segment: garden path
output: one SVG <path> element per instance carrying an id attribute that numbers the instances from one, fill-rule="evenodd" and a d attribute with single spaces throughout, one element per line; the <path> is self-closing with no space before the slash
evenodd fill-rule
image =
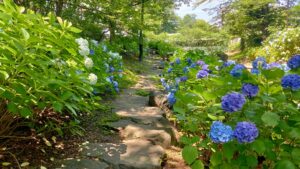
<path id="1" fill-rule="evenodd" d="M 152 57 L 144 60 L 145 68 L 144 73 L 140 74 L 137 84 L 129 88 L 122 91 L 122 92 L 113 103 L 114 111 L 121 117 L 119 121 L 111 123 L 110 126 L 118 130 L 121 137 L 120 141 L 112 143 L 87 143 L 81 146 L 81 159 L 70 159 L 63 162 L 62 168 L 73 169 L 144 169 L 179 168 L 183 169 L 186 168 L 180 157 L 180 149 L 173 146 L 177 141 L 176 136 L 176 131 L 167 119 L 164 111 L 157 107 L 148 106 L 149 99 L 150 97 L 141 96 L 136 93 L 142 90 L 153 91 L 157 91 L 153 77 L 158 75 L 162 71 L 158 69 L 160 62 L 158 58 Z M 167 158 L 169 162 L 165 162 Z"/>

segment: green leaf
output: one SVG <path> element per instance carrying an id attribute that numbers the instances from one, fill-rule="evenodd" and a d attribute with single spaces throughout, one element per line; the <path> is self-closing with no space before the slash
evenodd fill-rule
<path id="1" fill-rule="evenodd" d="M 298 128 L 293 128 L 290 133 L 289 133 L 291 137 L 296 139 L 300 139 L 300 129 Z"/>
<path id="2" fill-rule="evenodd" d="M 258 162 L 257 157 L 253 156 L 247 156 L 246 161 L 247 161 L 247 165 L 251 167 L 252 168 L 257 166 Z"/>
<path id="3" fill-rule="evenodd" d="M 186 146 L 185 146 L 182 151 L 182 156 L 183 158 L 187 163 L 188 164 L 190 165 L 191 164 L 198 158 L 198 152 L 197 148 L 190 145 Z"/>
<path id="4" fill-rule="evenodd" d="M 294 148 L 296 149 L 293 149 L 291 154 L 294 161 L 295 162 L 299 165 L 300 163 L 300 149 L 298 148 Z"/>
<path id="5" fill-rule="evenodd" d="M 223 154 L 226 159 L 227 157 L 227 160 L 231 160 L 233 157 L 235 150 L 236 150 L 233 144 L 229 143 L 227 143 L 223 145 Z"/>
<path id="6" fill-rule="evenodd" d="M 25 40 L 27 41 L 30 37 L 29 33 L 23 28 L 21 28 L 21 31 Z"/>
<path id="7" fill-rule="evenodd" d="M 17 113 L 18 111 L 17 105 L 13 102 L 9 102 L 7 106 L 8 111 L 13 113 Z"/>
<path id="8" fill-rule="evenodd" d="M 32 116 L 32 112 L 27 108 L 23 108 L 23 110 L 22 108 L 20 114 L 21 116 L 26 118 L 27 117 L 31 117 Z"/>
<path id="9" fill-rule="evenodd" d="M 196 160 L 191 167 L 193 169 L 204 169 L 204 165 L 203 164 L 200 160 Z"/>
<path id="10" fill-rule="evenodd" d="M 210 161 L 213 166 L 216 166 L 221 164 L 222 162 L 222 156 L 221 152 L 218 152 L 214 153 L 211 157 Z"/>
<path id="11" fill-rule="evenodd" d="M 289 160 L 281 160 L 277 162 L 275 168 L 276 169 L 296 169 L 296 166 Z"/>
<path id="12" fill-rule="evenodd" d="M 70 31 L 76 33 L 81 33 L 83 31 L 79 29 L 74 27 L 70 27 Z"/>
<path id="13" fill-rule="evenodd" d="M 280 79 L 284 74 L 284 71 L 280 69 L 264 69 L 263 68 L 262 73 L 267 79 L 272 80 Z"/>
<path id="14" fill-rule="evenodd" d="M 63 106 L 63 104 L 59 102 L 55 101 L 55 103 L 54 101 L 52 105 L 54 109 L 54 111 L 61 112 L 62 112 Z"/>
<path id="15" fill-rule="evenodd" d="M 260 154 L 263 154 L 266 150 L 266 149 L 265 145 L 263 141 L 258 139 L 259 140 L 254 141 L 251 145 L 251 148 L 255 151 Z"/>
<path id="16" fill-rule="evenodd" d="M 262 116 L 261 118 L 264 123 L 268 126 L 272 126 L 273 127 L 277 126 L 280 119 L 280 118 L 277 114 L 270 112 L 265 112 Z"/>

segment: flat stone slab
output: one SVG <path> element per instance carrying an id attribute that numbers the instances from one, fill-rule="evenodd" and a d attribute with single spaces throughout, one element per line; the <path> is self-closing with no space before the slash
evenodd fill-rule
<path id="1" fill-rule="evenodd" d="M 165 148 L 169 147 L 171 145 L 172 139 L 171 135 L 165 130 L 162 128 L 155 128 L 151 126 L 145 125 L 134 125 L 130 124 L 123 129 L 120 134 L 124 139 L 125 140 L 138 139 L 142 139 L 149 140 L 156 145 L 159 145 Z"/>
<path id="2" fill-rule="evenodd" d="M 87 156 L 97 158 L 107 163 L 114 169 L 162 169 L 161 164 L 162 160 L 165 156 L 165 151 L 161 146 L 152 144 L 151 141 L 138 139 L 131 140 L 124 140 L 123 143 L 114 144 L 110 143 L 98 143 L 100 144 L 90 143 L 83 146 L 83 150 L 81 154 L 83 156 Z"/>
<path id="3" fill-rule="evenodd" d="M 60 168 L 55 168 L 58 169 L 110 169 L 110 166 L 107 164 L 103 162 L 94 160 L 86 159 L 67 159 L 69 160 L 64 160 Z"/>
<path id="4" fill-rule="evenodd" d="M 160 117 L 164 115 L 164 113 L 160 108 L 156 107 L 141 107 L 135 108 L 132 107 L 128 108 L 116 109 L 116 114 L 117 114 L 122 117 L 132 117 L 130 118 L 139 117 Z"/>

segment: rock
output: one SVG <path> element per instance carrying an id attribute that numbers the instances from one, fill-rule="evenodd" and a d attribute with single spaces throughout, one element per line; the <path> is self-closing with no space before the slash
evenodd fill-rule
<path id="1" fill-rule="evenodd" d="M 62 166 L 59 168 L 56 169 L 110 169 L 109 165 L 103 162 L 98 161 L 94 160 L 86 159 L 71 159 L 63 161 Z"/>
<path id="2" fill-rule="evenodd" d="M 116 111 L 116 114 L 122 117 L 135 118 L 137 118 L 142 117 L 140 118 L 149 117 L 160 117 L 165 114 L 164 113 L 160 108 L 156 107 L 137 107 L 139 108 L 134 108 L 120 109 Z"/>
<path id="3" fill-rule="evenodd" d="M 113 122 L 108 124 L 109 126 L 114 128 L 120 130 L 124 129 L 125 127 L 131 124 L 137 124 L 129 119 L 122 119 L 116 122 Z"/>
<path id="4" fill-rule="evenodd" d="M 138 139 L 131 140 L 124 140 L 123 143 L 113 144 L 110 143 L 88 144 L 83 147 L 83 155 L 87 154 L 91 149 L 102 153 L 95 154 L 93 151 L 89 153 L 95 155 L 94 157 L 100 158 L 101 161 L 104 161 L 110 165 L 114 169 L 161 169 L 161 162 L 165 155 L 165 151 L 161 146 L 157 145 L 153 145 L 150 141 Z"/>
<path id="5" fill-rule="evenodd" d="M 138 139 L 142 139 L 149 140 L 155 144 L 156 145 L 160 145 L 165 148 L 169 147 L 171 145 L 172 139 L 170 134 L 163 128 L 155 128 L 148 125 L 128 125 L 125 129 L 121 131 L 121 138 L 122 136 L 125 140 Z"/>
<path id="6" fill-rule="evenodd" d="M 149 93 L 149 97 L 148 106 L 152 107 L 156 107 L 157 105 L 155 101 L 155 95 L 154 91 L 150 91 Z"/>

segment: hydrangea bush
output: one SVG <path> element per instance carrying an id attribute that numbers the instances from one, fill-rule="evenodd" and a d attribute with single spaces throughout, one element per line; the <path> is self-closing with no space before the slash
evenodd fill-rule
<path id="1" fill-rule="evenodd" d="M 114 86 L 107 83 L 105 78 L 109 76 L 113 76 L 115 80 L 119 80 L 122 69 L 120 56 L 113 56 L 106 52 L 92 40 L 92 44 L 88 40 L 81 38 L 76 38 L 81 31 L 73 26 L 70 22 L 64 20 L 51 14 L 46 17 L 44 17 L 29 10 L 25 12 L 24 8 L 18 7 L 10 1 L 3 1 L 0 5 L 0 12 L 6 16 L 0 18 L 0 25 L 1 29 L 0 33 L 1 53 L 0 84 L 1 92 L 0 99 L 2 107 L 2 113 L 0 113 L 0 123 L 3 130 L 5 128 L 10 129 L 10 125 L 25 120 L 28 126 L 38 132 L 51 132 L 55 131 L 59 134 L 63 134 L 62 128 L 71 129 L 79 123 L 79 113 L 89 113 L 101 106 L 99 102 L 101 98 L 92 94 L 96 90 L 104 93 L 107 87 Z M 105 65 L 106 63 L 116 68 L 117 72 L 107 74 Z M 58 120 L 45 117 L 50 114 L 60 119 Z M 0 131 L 4 135 L 12 132 Z M 43 118 L 47 120 L 38 120 Z"/>
<path id="2" fill-rule="evenodd" d="M 180 138 L 180 142 L 185 145 L 183 152 L 183 159 L 193 168 L 202 168 L 206 167 L 213 168 L 300 168 L 300 132 L 299 128 L 300 110 L 300 79 L 298 61 L 298 56 L 290 56 L 291 59 L 285 63 L 279 62 L 268 63 L 265 58 L 259 57 L 253 61 L 253 66 L 251 70 L 246 68 L 245 66 L 234 61 L 228 61 L 224 62 L 213 56 L 208 56 L 198 51 L 189 51 L 188 53 L 178 52 L 173 56 L 170 66 L 165 68 L 162 79 L 162 84 L 169 95 L 169 102 L 172 106 L 173 114 L 185 135 Z M 183 76 L 188 78 L 185 82 L 180 81 L 175 80 Z M 184 67 L 188 67 L 188 72 L 183 71 Z M 173 71 L 166 71 L 171 68 Z"/>

